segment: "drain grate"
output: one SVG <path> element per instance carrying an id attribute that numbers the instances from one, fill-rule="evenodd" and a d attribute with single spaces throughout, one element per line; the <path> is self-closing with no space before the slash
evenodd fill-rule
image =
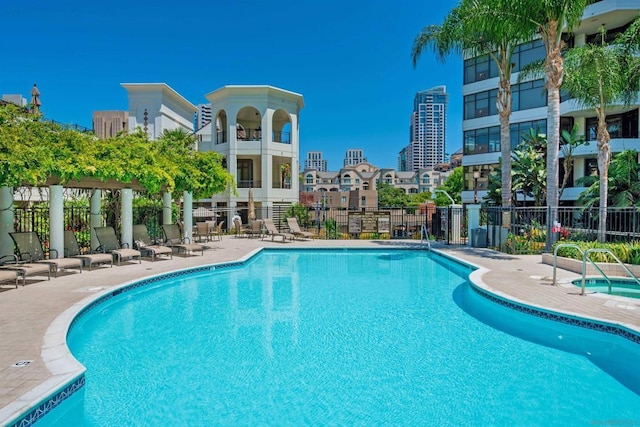
<path id="1" fill-rule="evenodd" d="M 21 360 L 16 362 L 11 366 L 14 367 L 22 367 L 26 366 L 32 362 L 32 360 Z"/>

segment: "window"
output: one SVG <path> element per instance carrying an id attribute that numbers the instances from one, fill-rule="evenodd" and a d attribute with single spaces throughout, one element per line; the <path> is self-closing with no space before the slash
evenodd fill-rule
<path id="1" fill-rule="evenodd" d="M 342 203 L 346 203 L 347 201 L 347 197 L 345 196 L 341 196 L 341 201 Z"/>
<path id="2" fill-rule="evenodd" d="M 309 174 L 307 176 L 306 174 L 306 179 L 305 183 L 308 184 L 313 184 L 314 182 L 313 175 Z"/>
<path id="3" fill-rule="evenodd" d="M 612 139 L 619 138 L 638 138 L 638 110 L 636 109 L 626 113 L 615 115 L 606 116 L 607 129 Z M 586 118 L 586 137 L 587 141 L 597 141 L 597 130 L 598 122 L 596 117 Z"/>
<path id="4" fill-rule="evenodd" d="M 366 206 L 366 196 L 361 196 L 361 206 Z"/>
<path id="5" fill-rule="evenodd" d="M 584 176 L 597 176 L 598 174 L 598 168 L 597 159 L 585 159 L 584 164 Z"/>

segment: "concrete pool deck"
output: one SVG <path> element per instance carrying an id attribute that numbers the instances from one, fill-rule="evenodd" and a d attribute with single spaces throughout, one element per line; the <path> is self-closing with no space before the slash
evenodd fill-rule
<path id="1" fill-rule="evenodd" d="M 52 394 L 62 377 L 51 371 L 66 370 L 55 364 L 70 365 L 67 361 L 43 359 L 43 350 L 51 345 L 47 336 L 53 322 L 72 307 L 87 303 L 97 296 L 121 284 L 161 273 L 208 264 L 240 260 L 261 247 L 292 248 L 326 247 L 347 248 L 384 248 L 420 246 L 419 242 L 414 240 L 369 241 L 363 240 L 319 240 L 284 243 L 255 239 L 226 237 L 220 242 L 208 243 L 203 256 L 196 254 L 188 257 L 174 256 L 172 260 L 164 259 L 125 263 L 121 266 L 95 268 L 91 271 L 63 273 L 50 281 L 28 278 L 27 285 L 14 289 L 13 284 L 2 283 L 0 289 L 0 425 L 4 425 L 19 415 L 28 412 L 30 407 Z M 482 268 L 473 274 L 472 279 L 479 287 L 507 299 L 548 310 L 620 325 L 640 333 L 640 300 L 592 294 L 581 296 L 579 288 L 569 284 L 570 280 L 578 278 L 578 274 L 558 269 L 558 286 L 551 286 L 552 267 L 543 263 L 540 255 L 513 256 L 486 249 L 434 245 L 434 249 Z"/>

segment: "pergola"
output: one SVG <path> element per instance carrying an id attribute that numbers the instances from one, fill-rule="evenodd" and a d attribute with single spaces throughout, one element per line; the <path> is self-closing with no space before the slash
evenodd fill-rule
<path id="1" fill-rule="evenodd" d="M 95 178 L 84 178 L 80 180 L 72 180 L 62 186 L 57 178 L 49 178 L 45 185 L 49 191 L 49 247 L 56 250 L 60 254 L 64 254 L 64 187 L 91 190 L 90 211 L 91 247 L 97 247 L 98 243 L 95 234 L 94 228 L 104 226 L 101 211 L 102 190 L 121 190 L 120 216 L 121 220 L 121 232 L 120 239 L 121 243 L 133 248 L 133 191 L 143 191 L 144 189 L 136 180 L 126 183 L 111 179 L 103 181 Z M 0 187 L 0 256 L 13 254 L 13 242 L 8 233 L 14 232 L 13 187 Z M 183 191 L 183 210 L 184 238 L 191 239 L 193 201 L 191 192 Z M 172 194 L 165 191 L 163 195 L 163 224 L 169 224 L 172 220 Z"/>

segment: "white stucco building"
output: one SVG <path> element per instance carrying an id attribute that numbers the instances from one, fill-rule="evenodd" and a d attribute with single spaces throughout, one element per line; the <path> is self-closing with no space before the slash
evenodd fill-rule
<path id="1" fill-rule="evenodd" d="M 222 87 L 206 95 L 207 100 L 211 103 L 212 122 L 196 132 L 199 137 L 199 150 L 219 152 L 225 159 L 228 171 L 236 178 L 237 195 L 229 192 L 212 196 L 211 203 L 213 207 L 219 209 L 232 209 L 247 207 L 249 188 L 253 191 L 256 212 L 267 211 L 276 213 L 299 200 L 299 182 L 297 174 L 299 169 L 299 114 L 304 105 L 302 95 L 272 86 L 259 86 L 232 85 Z"/>
<path id="2" fill-rule="evenodd" d="M 132 132 L 139 127 L 153 140 L 159 138 L 164 130 L 173 130 L 181 128 L 188 132 L 193 132 L 193 116 L 198 108 L 165 83 L 124 83 L 120 85 L 126 89 L 128 96 L 128 131 Z"/>

